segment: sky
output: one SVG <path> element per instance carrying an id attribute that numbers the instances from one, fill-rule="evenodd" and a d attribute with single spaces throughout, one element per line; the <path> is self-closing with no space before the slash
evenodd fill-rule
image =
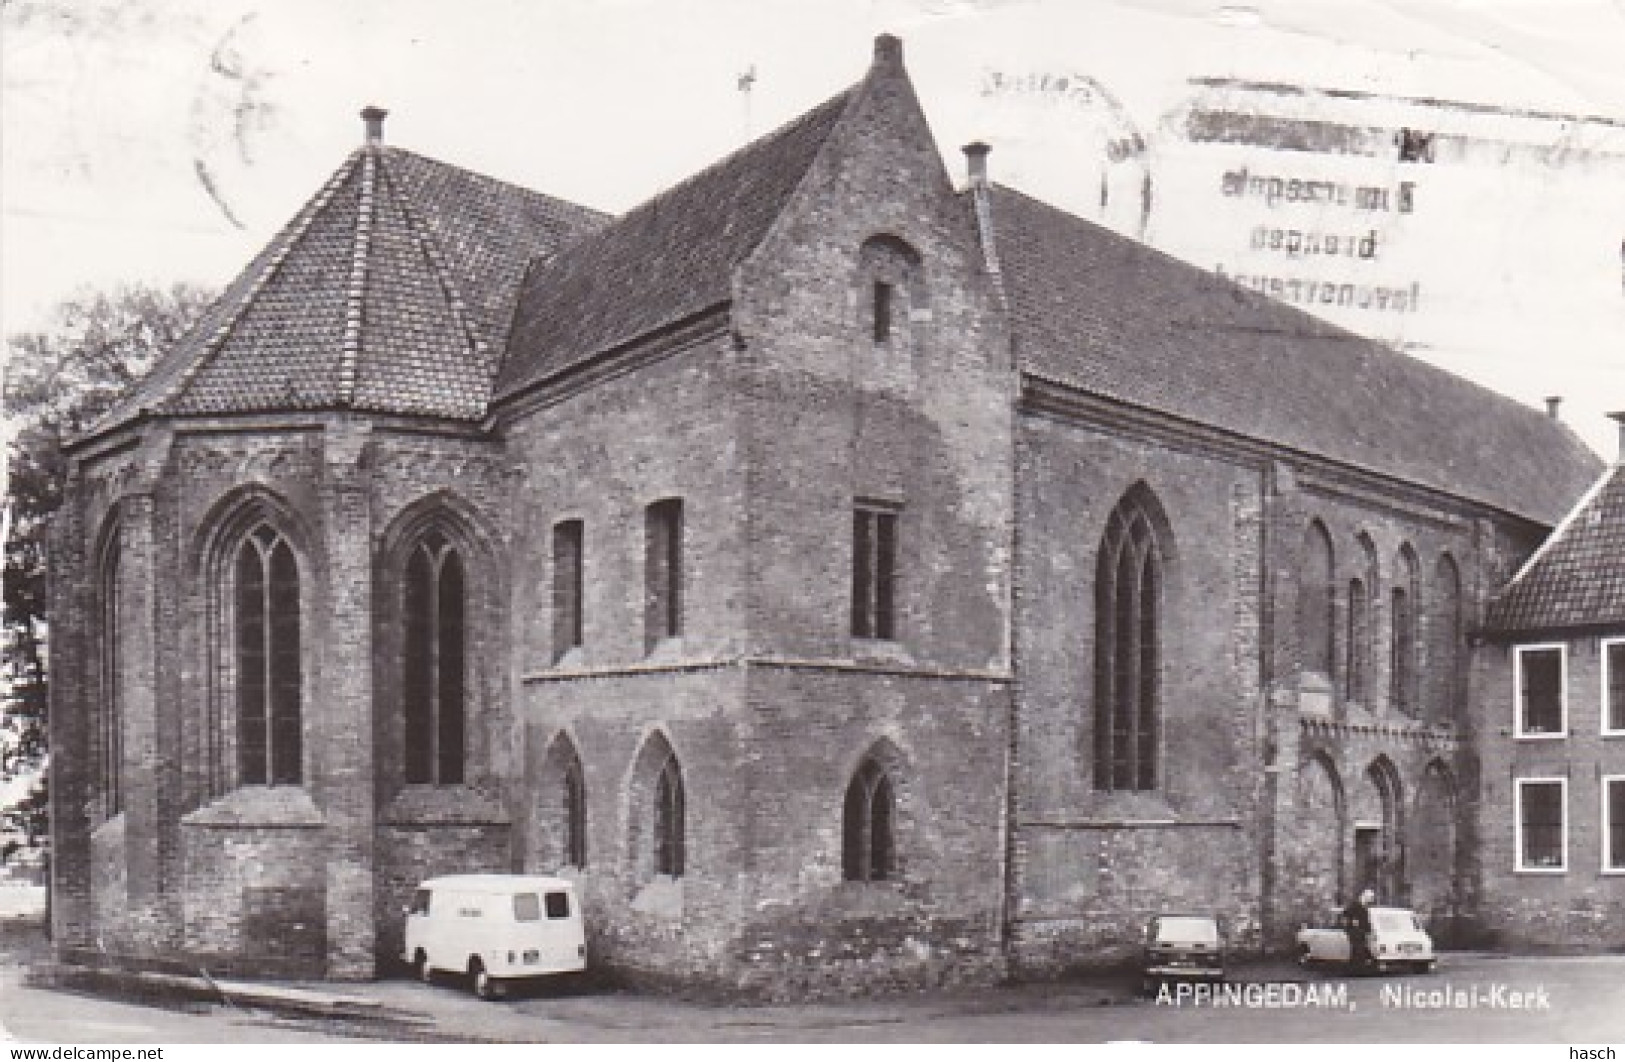
<path id="1" fill-rule="evenodd" d="M 361 141 L 360 107 L 373 103 L 390 109 L 385 139 L 428 155 L 604 210 L 621 211 L 839 91 L 863 74 L 876 32 L 896 33 L 951 172 L 960 173 L 959 144 L 998 133 L 1009 115 L 988 103 L 991 77 L 1065 69 L 1105 87 L 1113 120 L 1150 130 L 1187 94 L 1190 76 L 1248 77 L 1625 119 L 1625 0 L 671 0 L 4 0 L 0 31 L 0 332 L 40 326 L 52 305 L 85 286 L 184 280 L 223 287 Z M 1052 200 L 1093 191 L 1067 167 L 1099 145 L 1099 114 L 1069 141 L 1063 128 L 992 157 L 993 177 Z M 1568 358 L 1559 375 L 1587 414 L 1573 423 L 1599 452 L 1613 456 L 1613 430 L 1596 411 L 1625 407 L 1625 330 Z M 1486 364 L 1481 381 L 1525 400 L 1539 392 L 1538 367 Z"/>

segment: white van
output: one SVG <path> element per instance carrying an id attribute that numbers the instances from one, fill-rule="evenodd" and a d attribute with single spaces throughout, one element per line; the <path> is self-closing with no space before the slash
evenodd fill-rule
<path id="1" fill-rule="evenodd" d="M 469 975 L 476 993 L 483 999 L 501 999 L 510 980 L 582 970 L 586 967 L 583 922 L 572 882 L 552 877 L 493 874 L 444 876 L 424 881 L 415 892 L 411 906 L 407 909 L 402 959 L 427 983 L 437 971 Z"/>

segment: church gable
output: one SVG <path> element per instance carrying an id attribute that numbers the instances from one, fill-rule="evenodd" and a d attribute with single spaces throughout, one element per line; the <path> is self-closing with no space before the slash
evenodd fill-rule
<path id="1" fill-rule="evenodd" d="M 905 272 L 917 275 L 953 273 L 956 280 L 989 293 L 975 250 L 975 231 L 969 214 L 957 200 L 939 150 L 903 62 L 901 41 L 884 35 L 876 39 L 873 62 L 864 79 L 855 86 L 837 126 L 751 257 L 743 265 L 740 282 L 773 288 L 787 275 L 803 280 L 802 273 L 813 265 L 807 256 L 818 256 L 817 265 L 827 268 L 833 260 L 826 256 L 840 252 L 863 260 L 864 273 L 874 273 L 873 282 L 887 284 L 897 301 L 880 313 L 903 327 L 912 311 L 926 311 L 925 305 L 909 306 L 909 285 L 895 269 L 889 281 L 875 271 L 884 246 L 892 256 L 913 260 Z M 920 245 L 933 244 L 935 261 L 919 261 Z M 804 277 L 805 287 L 817 290 L 829 277 Z M 873 289 L 857 293 L 858 302 L 872 302 Z"/>

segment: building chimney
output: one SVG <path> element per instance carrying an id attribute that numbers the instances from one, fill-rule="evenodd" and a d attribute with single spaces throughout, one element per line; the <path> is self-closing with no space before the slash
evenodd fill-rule
<path id="1" fill-rule="evenodd" d="M 902 41 L 893 34 L 879 34 L 874 41 L 874 61 L 876 65 L 902 66 Z"/>
<path id="2" fill-rule="evenodd" d="M 962 149 L 967 159 L 968 182 L 973 187 L 985 187 L 988 181 L 987 158 L 991 149 L 989 145 L 979 140 L 965 145 Z"/>
<path id="3" fill-rule="evenodd" d="M 1546 404 L 1547 413 L 1550 418 L 1556 420 L 1560 419 L 1560 407 L 1563 400 L 1562 396 L 1547 396 L 1544 400 Z"/>
<path id="4" fill-rule="evenodd" d="M 1619 425 L 1619 439 L 1615 462 L 1619 466 L 1625 467 L 1625 411 L 1617 411 L 1607 415 Z"/>
<path id="5" fill-rule="evenodd" d="M 368 146 L 383 144 L 383 123 L 388 114 L 387 109 L 370 105 L 362 109 L 360 115 L 363 120 L 365 133 L 365 142 Z"/>

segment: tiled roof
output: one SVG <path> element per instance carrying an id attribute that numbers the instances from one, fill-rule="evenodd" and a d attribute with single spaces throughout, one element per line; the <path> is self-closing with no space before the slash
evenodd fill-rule
<path id="1" fill-rule="evenodd" d="M 1625 626 L 1625 462 L 1611 467 L 1491 605 L 1486 625 L 1490 632 L 1509 633 L 1548 631 L 1586 627 Z"/>
<path id="2" fill-rule="evenodd" d="M 524 279 L 509 349 L 496 388 L 499 399 L 597 354 L 730 299 L 734 269 L 759 245 L 845 110 L 850 89 L 638 207 L 553 258 L 537 264 Z"/>
<path id="3" fill-rule="evenodd" d="M 357 150 L 151 372 L 93 431 L 105 430 L 142 412 L 205 414 L 343 408 L 477 420 L 487 412 L 496 365 L 506 341 L 518 281 L 533 257 L 551 255 L 608 219 L 596 212 L 378 143 Z"/>
<path id="4" fill-rule="evenodd" d="M 1539 523 L 1554 524 L 1596 476 L 1601 462 L 1572 432 L 1553 418 L 1019 193 L 992 188 L 994 242 L 1009 300 L 1019 362 L 1024 370 L 1089 392 L 1466 498 Z"/>

